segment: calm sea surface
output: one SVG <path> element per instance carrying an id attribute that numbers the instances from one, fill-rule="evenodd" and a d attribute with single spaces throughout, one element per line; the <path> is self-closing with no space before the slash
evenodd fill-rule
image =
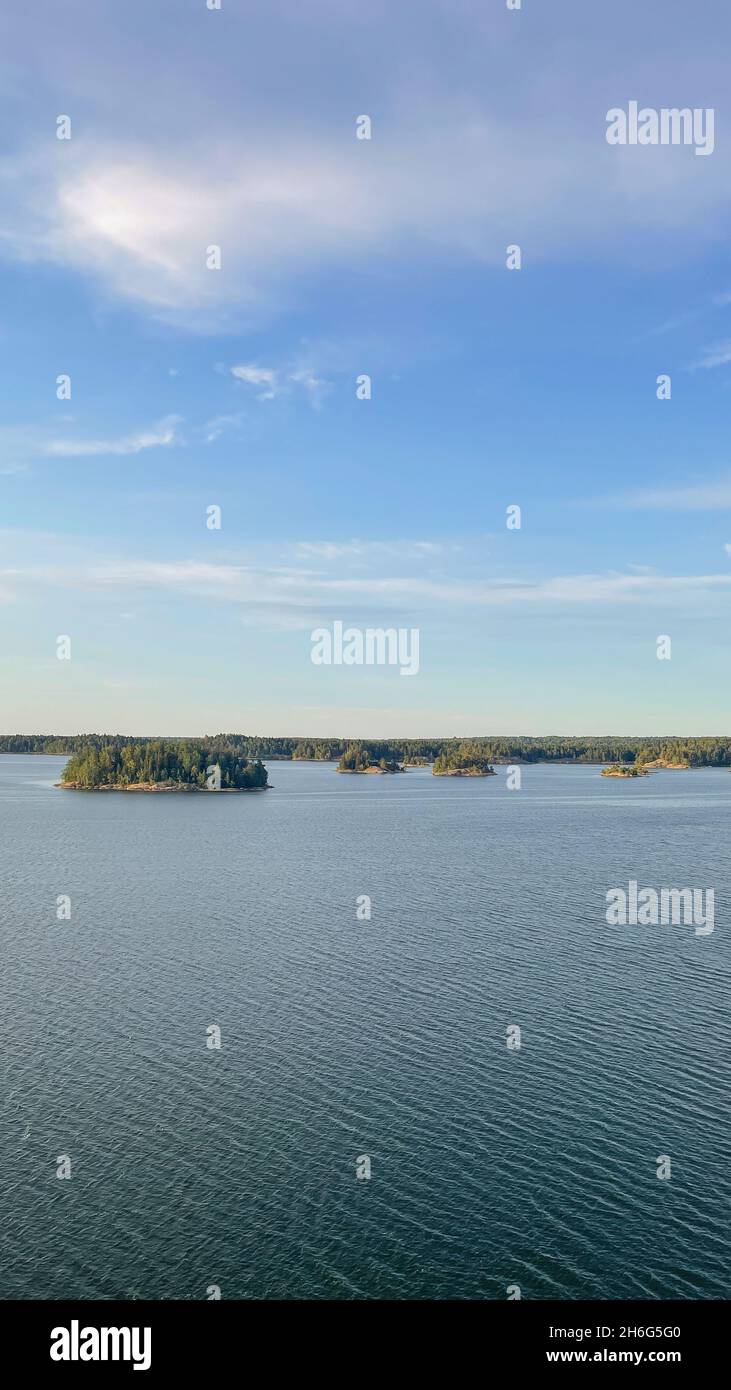
<path id="1" fill-rule="evenodd" d="M 331 765 L 268 763 L 273 791 L 239 796 L 97 795 L 55 791 L 62 758 L 0 756 L 1 939 L 0 1298 L 203 1298 L 212 1283 L 233 1298 L 506 1298 L 507 1285 L 519 1284 L 524 1298 L 728 1298 L 731 1293 L 729 1114 L 731 931 L 731 774 L 727 771 L 663 772 L 637 782 L 608 781 L 593 767 L 527 767 L 521 792 L 507 792 L 505 779 L 436 779 L 420 768 L 397 777 L 342 778 Z M 633 878 L 646 887 L 714 887 L 717 929 L 698 939 L 691 926 L 608 927 L 605 893 Z M 56 920 L 57 895 L 71 895 L 72 920 Z M 356 921 L 356 897 L 372 897 L 371 921 Z M 522 1028 L 521 1051 L 506 1048 L 508 1026 Z M 356 1180 L 356 1158 L 371 1159 L 371 1181 Z M 222 1029 L 221 1051 L 205 1047 L 210 1024 Z M 55 1177 L 60 1155 L 71 1156 L 71 1180 Z M 659 1156 L 671 1157 L 671 1181 L 655 1176 Z"/>

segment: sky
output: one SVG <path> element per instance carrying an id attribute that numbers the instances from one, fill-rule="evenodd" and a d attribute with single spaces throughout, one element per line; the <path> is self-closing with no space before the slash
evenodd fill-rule
<path id="1" fill-rule="evenodd" d="M 369 737 L 501 734 L 729 734 L 731 571 L 731 162 L 728 104 L 731 17 L 726 0 L 525 1 L 517 11 L 501 0 L 306 0 L 158 0 L 25 0 L 0 12 L 0 645 L 0 732 L 243 733 Z M 714 150 L 701 158 L 693 145 L 609 145 L 607 111 L 639 107 L 713 110 Z M 419 630 L 419 667 L 313 664 L 313 631 L 342 626 Z M 520 246 L 521 269 L 507 269 L 508 246 Z M 658 399 L 658 377 L 670 377 L 670 399 Z M 658 637 L 670 638 L 670 659 L 658 659 Z M 59 636 L 70 638 L 70 659 L 59 659 Z M 507 527 L 508 508 L 518 506 L 521 527 Z M 356 389 L 369 376 L 370 400 Z"/>

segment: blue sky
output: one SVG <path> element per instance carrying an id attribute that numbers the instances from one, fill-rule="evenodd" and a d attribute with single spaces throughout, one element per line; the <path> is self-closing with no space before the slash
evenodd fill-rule
<path id="1" fill-rule="evenodd" d="M 595 6 L 570 0 L 509 11 L 502 0 L 307 0 L 223 0 L 220 13 L 199 0 L 71 0 L 29 0 L 0 16 L 2 421 L 0 428 L 0 724 L 3 731 L 252 732 L 380 736 L 497 733 L 728 733 L 731 474 L 728 421 L 731 402 L 731 188 L 727 102 L 731 17 L 721 0 Z M 420 674 L 404 679 L 394 667 L 314 667 L 309 633 L 336 620 L 355 626 L 419 627 Z M 715 151 L 702 159 L 689 147 L 609 147 L 605 112 L 635 99 L 646 106 L 714 108 Z M 72 661 L 56 660 L 57 635 L 71 635 Z M 522 270 L 506 270 L 507 245 L 522 246 Z M 672 636 L 672 660 L 657 661 L 657 635 Z M 358 374 L 372 376 L 372 399 L 355 399 Z M 355 140 L 358 115 L 371 116 L 372 140 Z M 221 245 L 222 270 L 206 269 L 208 245 Z M 656 378 L 671 375 L 672 399 L 657 401 Z M 222 507 L 221 531 L 206 529 L 206 508 Z M 508 505 L 522 507 L 521 530 L 505 528 Z M 71 400 L 56 399 L 56 378 L 71 375 Z M 71 140 L 56 139 L 58 115 L 71 116 Z"/>

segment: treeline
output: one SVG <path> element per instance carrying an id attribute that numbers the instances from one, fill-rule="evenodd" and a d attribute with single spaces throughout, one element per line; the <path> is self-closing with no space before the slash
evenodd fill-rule
<path id="1" fill-rule="evenodd" d="M 379 763 L 383 759 L 387 762 L 418 762 L 431 763 L 450 740 L 441 739 L 381 740 L 326 738 L 256 738 L 234 734 L 215 736 L 264 759 L 306 759 L 338 762 L 347 751 L 355 746 L 366 751 L 372 763 Z"/>
<path id="2" fill-rule="evenodd" d="M 501 763 L 522 762 L 634 763 L 661 760 L 693 766 L 731 767 L 731 737 L 567 737 L 483 737 L 467 740 L 485 761 Z M 199 743 L 212 750 L 217 748 L 249 761 L 310 758 L 320 761 L 338 761 L 353 743 L 352 739 L 250 736 L 241 734 L 218 734 L 200 739 L 164 739 L 165 744 L 172 747 L 185 743 Z M 103 734 L 71 735 L 0 735 L 0 753 L 75 754 L 87 749 L 158 744 L 163 740 Z M 358 744 L 374 762 L 432 763 L 441 755 L 450 757 L 463 739 L 431 739 L 357 740 Z"/>
<path id="3" fill-rule="evenodd" d="M 341 746 L 338 740 L 329 740 L 325 741 L 302 741 L 297 743 L 290 756 L 294 760 L 334 761 L 341 755 L 340 751 Z"/>
<path id="4" fill-rule="evenodd" d="M 0 735 L 0 753 L 62 755 L 74 753 L 86 748 L 98 748 L 107 744 L 121 745 L 148 741 L 129 736 L 107 734 L 60 735 Z"/>
<path id="5" fill-rule="evenodd" d="M 210 787 L 209 768 L 220 769 L 220 789 L 250 789 L 267 787 L 267 771 L 259 759 L 252 761 L 223 746 L 186 741 L 160 740 L 123 742 L 115 740 L 98 746 L 87 746 L 72 755 L 63 772 L 62 781 L 86 790 L 104 786 L 127 786 L 135 784 L 182 784 L 204 788 Z"/>

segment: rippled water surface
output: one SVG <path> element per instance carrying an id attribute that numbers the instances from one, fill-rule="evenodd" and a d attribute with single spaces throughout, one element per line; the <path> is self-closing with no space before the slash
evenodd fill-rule
<path id="1" fill-rule="evenodd" d="M 211 1283 L 227 1298 L 497 1298 L 518 1283 L 525 1298 L 723 1298 L 731 1293 L 729 1122 L 731 926 L 731 774 L 726 771 L 663 772 L 638 782 L 608 781 L 593 767 L 526 767 L 521 792 L 507 792 L 505 779 L 437 779 L 421 768 L 393 778 L 340 777 L 331 765 L 269 763 L 271 792 L 236 796 L 96 795 L 56 791 L 63 758 L 0 757 L 2 1088 L 0 1103 L 1 1214 L 0 1297 L 204 1298 Z M 704 939 L 688 927 L 608 927 L 605 892 L 632 879 L 647 887 L 715 887 L 716 930 Z M 56 920 L 57 895 L 72 896 L 72 921 Z M 372 920 L 356 921 L 356 897 L 372 897 Z M 222 1028 L 221 1052 L 205 1047 L 210 1023 Z M 355 1180 L 359 1155 L 371 1157 L 371 1181 Z M 505 1047 L 509 1025 L 523 1029 L 520 1052 Z M 71 1157 L 71 1181 L 55 1177 L 59 1155 Z M 671 1181 L 656 1178 L 657 1158 L 671 1156 Z"/>

